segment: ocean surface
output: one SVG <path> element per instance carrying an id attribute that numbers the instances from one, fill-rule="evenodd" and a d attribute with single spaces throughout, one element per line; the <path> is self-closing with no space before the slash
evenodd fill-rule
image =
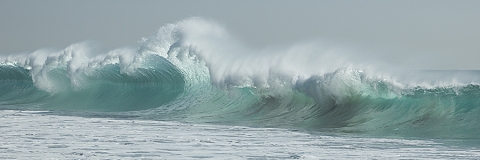
<path id="1" fill-rule="evenodd" d="M 311 43 L 255 49 L 249 48 L 239 42 L 220 25 L 214 22 L 199 18 L 191 18 L 176 23 L 163 26 L 154 35 L 141 39 L 136 47 L 127 47 L 99 53 L 87 42 L 73 44 L 62 50 L 42 49 L 31 53 L 10 55 L 0 58 L 0 140 L 0 159 L 7 159 L 104 159 L 194 159 L 198 158 L 233 159 L 335 159 L 379 158 L 398 159 L 404 158 L 421 159 L 480 159 L 480 71 L 422 70 L 405 70 L 378 64 L 339 49 Z"/>

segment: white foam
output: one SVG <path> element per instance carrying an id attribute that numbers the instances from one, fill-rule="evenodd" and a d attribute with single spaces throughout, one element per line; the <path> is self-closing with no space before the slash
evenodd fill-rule
<path id="1" fill-rule="evenodd" d="M 398 88 L 429 87 L 448 87 L 475 83 L 480 84 L 480 75 L 460 75 L 439 77 L 435 76 L 429 77 L 420 72 L 410 73 L 396 67 L 386 65 L 376 60 L 374 55 L 351 51 L 345 47 L 316 41 L 299 43 L 283 46 L 271 46 L 261 49 L 250 48 L 237 40 L 221 24 L 202 18 L 194 17 L 171 24 L 167 24 L 159 29 L 155 34 L 140 41 L 137 49 L 127 48 L 116 49 L 105 53 L 100 53 L 92 51 L 94 45 L 88 42 L 76 43 L 71 45 L 60 51 L 45 50 L 39 50 L 27 55 L 12 55 L 2 58 L 2 64 L 13 65 L 18 65 L 31 70 L 33 81 L 38 88 L 51 92 L 56 92 L 57 88 L 46 74 L 52 69 L 65 67 L 73 87 L 81 86 L 81 82 L 76 78 L 78 73 L 82 73 L 100 65 L 115 63 L 120 65 L 122 73 L 129 73 L 143 61 L 146 54 L 157 54 L 167 59 L 184 72 L 189 82 L 196 81 L 193 79 L 209 79 L 211 83 L 220 86 L 251 87 L 267 88 L 290 87 L 299 81 L 303 81 L 312 77 L 334 72 L 340 69 L 353 69 L 363 71 L 367 78 L 383 80 Z"/>
<path id="2" fill-rule="evenodd" d="M 0 130 L 0 159 L 144 159 L 191 159 L 198 158 L 221 159 L 350 159 L 465 159 L 475 159 L 480 157 L 480 150 L 476 148 L 465 148 L 443 145 L 437 142 L 426 140 L 415 140 L 384 138 L 370 138 L 354 137 L 346 135 L 337 135 L 309 134 L 285 129 L 267 128 L 253 128 L 238 126 L 226 126 L 155 121 L 133 120 L 120 120 L 105 118 L 88 118 L 54 115 L 31 111 L 16 111 L 2 110 L 0 114 L 1 125 Z"/>

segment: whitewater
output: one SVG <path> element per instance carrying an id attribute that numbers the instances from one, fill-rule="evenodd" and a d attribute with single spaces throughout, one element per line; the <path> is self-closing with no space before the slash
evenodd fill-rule
<path id="1" fill-rule="evenodd" d="M 269 47 L 262 49 L 250 48 L 237 40 L 221 25 L 213 21 L 195 17 L 160 27 L 154 35 L 141 39 L 136 47 L 127 47 L 99 53 L 89 42 L 73 44 L 61 50 L 43 49 L 27 54 L 13 54 L 0 58 L 0 101 L 1 135 L 0 158 L 5 159 L 55 158 L 174 159 L 213 158 L 218 159 L 292 159 L 409 158 L 418 159 L 479 158 L 480 152 L 478 148 L 480 125 L 480 71 L 416 70 L 407 70 L 381 63 L 373 58 L 352 52 L 341 47 L 318 42 L 299 43 L 294 45 Z"/>

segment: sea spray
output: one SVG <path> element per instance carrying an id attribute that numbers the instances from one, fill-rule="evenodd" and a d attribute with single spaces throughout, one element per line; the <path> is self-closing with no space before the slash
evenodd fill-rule
<path id="1" fill-rule="evenodd" d="M 74 44 L 60 51 L 40 50 L 28 55 L 9 56 L 3 59 L 0 65 L 0 107 L 7 109 L 49 110 L 98 115 L 125 115 L 142 119 L 187 121 L 255 126 L 279 127 L 338 132 L 353 132 L 380 135 L 469 138 L 478 138 L 479 122 L 480 89 L 479 85 L 480 75 L 478 71 L 402 71 L 386 68 L 375 67 L 373 61 L 362 61 L 371 57 L 356 58 L 360 54 L 352 54 L 339 48 L 330 48 L 315 42 L 275 48 L 257 49 L 248 48 L 228 33 L 224 27 L 212 21 L 199 18 L 191 18 L 174 24 L 168 24 L 158 30 L 154 35 L 142 39 L 137 48 L 122 48 L 103 53 L 94 53 L 88 43 Z"/>

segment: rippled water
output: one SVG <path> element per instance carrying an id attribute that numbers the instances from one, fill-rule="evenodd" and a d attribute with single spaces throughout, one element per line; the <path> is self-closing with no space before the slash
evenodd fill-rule
<path id="1" fill-rule="evenodd" d="M 480 157 L 480 150 L 476 148 L 460 147 L 443 144 L 432 140 L 414 140 L 386 138 L 368 138 L 355 136 L 317 133 L 306 133 L 284 129 L 272 128 L 254 128 L 238 126 L 228 126 L 201 124 L 188 124 L 176 122 L 115 119 L 109 118 L 90 118 L 70 116 L 52 115 L 47 112 L 2 110 L 0 114 L 1 123 L 0 130 L 0 159 L 140 159 L 282 159 L 359 159 L 363 158 L 410 159 L 448 159 L 452 158 L 469 159 L 476 159 Z"/>

